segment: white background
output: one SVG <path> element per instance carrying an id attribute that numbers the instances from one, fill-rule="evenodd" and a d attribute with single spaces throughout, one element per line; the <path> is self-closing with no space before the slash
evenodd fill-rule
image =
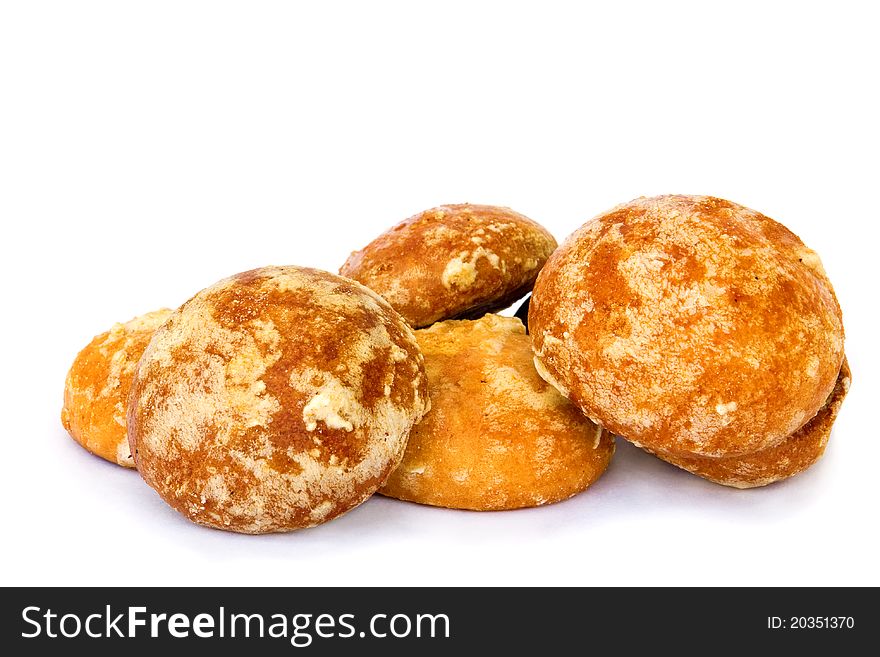
<path id="1" fill-rule="evenodd" d="M 388 3 L 154 2 L 4 2 L 0 14 L 0 238 L 2 242 L 2 543 L 1 584 L 770 584 L 880 584 L 878 564 L 878 294 L 878 75 L 880 48 L 871 3 L 624 3 L 490 3 L 486 2 Z M 132 472 L 91 457 L 67 437 L 59 422 L 64 375 L 79 348 L 114 323 L 162 306 L 175 306 L 224 275 L 267 264 L 302 264 L 335 270 L 349 253 L 401 219 L 437 204 L 466 201 L 507 205 L 545 224 L 560 240 L 591 216 L 637 196 L 676 192 L 718 195 L 748 205 L 782 221 L 820 253 L 843 306 L 854 381 L 824 459 L 806 474 L 765 489 L 741 491 L 716 486 L 666 465 L 621 441 L 609 472 L 590 490 L 570 501 L 542 509 L 482 514 L 435 509 L 378 498 L 326 526 L 284 535 L 248 537 L 199 528 L 175 514 Z"/>

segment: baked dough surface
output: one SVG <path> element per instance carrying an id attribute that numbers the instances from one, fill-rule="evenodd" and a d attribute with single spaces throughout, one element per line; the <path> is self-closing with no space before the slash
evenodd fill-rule
<path id="1" fill-rule="evenodd" d="M 228 278 L 200 292 L 180 308 L 154 336 L 141 361 L 132 388 L 129 410 L 129 438 L 141 476 L 173 507 L 197 523 L 245 533 L 277 532 L 315 525 L 334 518 L 364 501 L 383 483 L 402 457 L 410 429 L 429 407 L 422 356 L 409 326 L 383 299 L 360 284 L 325 272 L 292 266 L 262 268 Z"/>
<path id="2" fill-rule="evenodd" d="M 64 427 L 74 439 L 89 451 L 107 460 L 126 467 L 134 467 L 126 433 L 126 407 L 131 384 L 137 364 L 156 329 L 163 324 L 172 313 L 170 309 L 162 309 L 135 318 L 127 322 L 114 325 L 111 330 L 98 335 L 77 355 L 66 378 L 61 419 Z"/>
<path id="3" fill-rule="evenodd" d="M 767 485 L 802 472 L 819 460 L 825 451 L 833 425 L 851 383 L 850 369 L 845 359 L 836 384 L 827 402 L 809 422 L 779 444 L 747 455 L 722 458 L 657 454 L 660 458 L 711 481 L 724 485 L 739 488 L 752 488 Z"/>
<path id="4" fill-rule="evenodd" d="M 595 421 L 646 449 L 671 455 L 726 456 L 742 455 L 777 446 L 812 419 L 825 403 L 834 388 L 843 359 L 844 332 L 840 308 L 818 256 L 785 227 L 758 212 L 716 197 L 679 195 L 636 199 L 588 221 L 558 248 L 539 275 L 531 300 L 529 321 L 538 371 Z"/>
<path id="5" fill-rule="evenodd" d="M 477 318 L 486 313 L 505 308 L 529 292 L 544 262 L 558 245 L 552 235 L 534 221 L 508 208 L 484 205 L 458 204 L 437 207 L 409 218 L 382 234 L 363 249 L 352 253 L 340 270 L 340 274 L 355 279 L 379 293 L 415 327 L 423 327 L 444 319 L 466 317 Z"/>
<path id="6" fill-rule="evenodd" d="M 563 500 L 587 488 L 605 471 L 614 451 L 614 438 L 581 414 L 579 410 L 539 377 L 533 366 L 530 341 L 520 320 L 490 314 L 477 321 L 445 321 L 415 332 L 425 358 L 432 409 L 412 431 L 404 459 L 380 492 L 386 495 L 430 505 L 477 510 L 497 510 L 536 506 Z"/>

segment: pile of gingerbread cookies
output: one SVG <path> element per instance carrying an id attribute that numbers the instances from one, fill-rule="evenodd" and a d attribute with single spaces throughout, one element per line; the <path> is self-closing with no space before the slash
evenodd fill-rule
<path id="1" fill-rule="evenodd" d="M 609 467 L 617 435 L 677 466 L 714 482 L 739 488 L 762 486 L 800 473 L 821 457 L 850 381 L 840 308 L 818 256 L 782 225 L 746 207 L 708 196 L 664 196 L 634 200 L 588 221 L 560 246 L 540 224 L 506 208 L 466 204 L 437 207 L 403 221 L 348 258 L 337 274 L 296 266 L 266 267 L 231 276 L 199 292 L 178 309 L 150 312 L 97 336 L 76 358 L 66 380 L 62 422 L 73 438 L 94 454 L 137 471 L 167 503 L 197 524 L 249 534 L 286 531 L 330 521 L 377 493 L 422 504 L 473 510 L 504 510 L 554 503 L 586 490 Z M 495 314 L 527 296 L 513 318 Z"/>

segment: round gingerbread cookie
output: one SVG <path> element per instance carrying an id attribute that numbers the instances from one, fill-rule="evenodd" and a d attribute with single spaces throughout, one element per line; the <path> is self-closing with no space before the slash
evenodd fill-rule
<path id="1" fill-rule="evenodd" d="M 154 333 L 173 312 L 168 309 L 162 309 L 135 318 L 127 322 L 114 325 L 110 330 L 95 337 L 76 357 L 66 377 L 61 418 L 64 427 L 74 439 L 89 451 L 107 460 L 126 467 L 134 467 L 126 433 L 126 404 L 137 363 Z"/>
<path id="2" fill-rule="evenodd" d="M 248 533 L 280 532 L 315 525 L 332 519 L 363 502 L 382 484 L 401 459 L 410 430 L 429 407 L 422 356 L 409 326 L 381 297 L 357 283 L 323 271 L 290 266 L 258 269 L 228 278 L 202 291 L 177 310 L 153 338 L 140 363 L 131 391 L 128 425 L 130 441 L 139 472 L 167 503 L 195 522 L 220 529 Z"/>
<path id="3" fill-rule="evenodd" d="M 606 469 L 614 451 L 614 437 L 583 416 L 578 409 L 538 376 L 533 364 L 530 341 L 520 320 L 490 314 L 477 321 L 444 321 L 415 333 L 425 358 L 432 409 L 413 430 L 403 460 L 380 491 L 389 496 L 430 505 L 475 510 L 500 510 L 537 506 L 563 500 L 588 488 Z"/>
<path id="4" fill-rule="evenodd" d="M 340 274 L 355 279 L 379 293 L 414 327 L 424 327 L 441 320 L 455 318 L 476 318 L 486 313 L 505 308 L 526 294 L 532 287 L 540 269 L 557 245 L 551 234 L 534 221 L 508 208 L 484 205 L 460 204 L 436 207 L 409 218 L 381 235 L 361 250 L 352 253 L 340 270 Z"/>
<path id="5" fill-rule="evenodd" d="M 782 225 L 757 212 L 712 196 L 678 196 L 636 199 L 595 218 L 571 235 L 547 262 L 538 279 L 530 303 L 529 320 L 538 371 L 596 421 L 616 433 L 652 451 L 675 455 L 717 457 L 743 455 L 776 446 L 813 418 L 831 394 L 843 360 L 844 332 L 840 308 L 818 256 Z"/>

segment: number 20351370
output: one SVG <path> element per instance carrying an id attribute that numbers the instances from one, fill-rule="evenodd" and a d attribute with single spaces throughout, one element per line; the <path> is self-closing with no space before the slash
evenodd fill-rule
<path id="1" fill-rule="evenodd" d="M 793 616 L 787 617 L 767 616 L 767 629 L 819 629 L 838 630 L 853 629 L 855 626 L 855 619 L 851 616 Z"/>

